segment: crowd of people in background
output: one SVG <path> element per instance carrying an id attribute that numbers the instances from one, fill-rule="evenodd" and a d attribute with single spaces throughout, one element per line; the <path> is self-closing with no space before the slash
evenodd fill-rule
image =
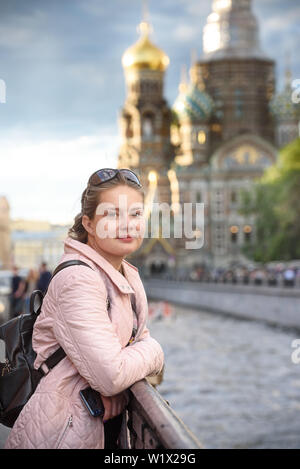
<path id="1" fill-rule="evenodd" d="M 181 271 L 180 269 L 176 271 L 151 272 L 150 276 L 163 278 L 171 280 L 180 280 L 198 282 L 227 283 L 229 284 L 250 285 L 281 286 L 288 287 L 300 286 L 300 266 L 286 267 L 281 263 L 274 267 L 256 267 L 238 266 L 230 268 L 217 268 L 213 269 L 206 266 L 198 266 L 188 270 Z M 30 297 L 32 292 L 37 289 L 45 293 L 51 278 L 51 272 L 48 270 L 46 262 L 42 262 L 38 270 L 30 269 L 26 277 L 19 275 L 19 269 L 15 266 L 13 270 L 10 299 L 10 317 L 12 318 L 21 313 L 29 313 L 30 301 Z"/>
<path id="2" fill-rule="evenodd" d="M 29 313 L 30 299 L 31 293 L 35 290 L 40 290 L 45 293 L 51 278 L 51 272 L 48 270 L 46 262 L 42 262 L 38 270 L 30 269 L 26 277 L 22 277 L 19 273 L 19 270 L 17 266 L 13 266 L 13 273 L 11 281 L 10 306 L 10 318 L 15 317 L 22 313 Z"/>
<path id="3" fill-rule="evenodd" d="M 283 286 L 287 287 L 300 286 L 300 267 L 285 267 L 280 264 L 275 267 L 248 267 L 242 266 L 230 268 L 229 269 L 221 268 L 211 270 L 209 269 L 200 267 L 192 270 L 189 275 L 189 280 L 198 281 L 220 283 L 263 285 L 270 286 Z"/>
<path id="4" fill-rule="evenodd" d="M 202 282 L 221 283 L 247 285 L 255 285 L 291 287 L 296 286 L 300 287 L 300 265 L 288 267 L 286 265 L 278 263 L 277 265 L 271 267 L 266 265 L 258 267 L 256 266 L 246 266 L 240 265 L 232 267 L 222 268 L 214 268 L 203 265 L 190 268 L 166 269 L 151 269 L 151 272 L 143 273 L 144 278 L 150 277 L 171 280 Z"/>

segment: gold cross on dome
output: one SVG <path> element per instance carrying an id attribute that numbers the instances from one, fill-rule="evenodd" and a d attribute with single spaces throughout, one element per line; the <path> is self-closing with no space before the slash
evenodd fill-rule
<path id="1" fill-rule="evenodd" d="M 148 0 L 142 0 L 143 15 L 142 13 L 143 22 L 148 23 L 149 23 L 149 11 Z"/>

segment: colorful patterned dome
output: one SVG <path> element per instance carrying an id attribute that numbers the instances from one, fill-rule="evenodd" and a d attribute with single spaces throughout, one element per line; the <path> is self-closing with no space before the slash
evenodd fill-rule
<path id="1" fill-rule="evenodd" d="M 189 120 L 193 122 L 198 121 L 202 121 L 206 122 L 211 116 L 213 109 L 213 101 L 211 97 L 204 91 L 200 90 L 198 86 L 194 84 L 189 85 L 181 84 L 180 87 L 180 92 L 174 104 L 173 109 L 178 117 L 179 121 L 185 120 Z"/>

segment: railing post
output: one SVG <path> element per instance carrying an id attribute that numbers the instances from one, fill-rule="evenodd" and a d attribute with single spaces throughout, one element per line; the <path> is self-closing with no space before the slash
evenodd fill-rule
<path id="1" fill-rule="evenodd" d="M 160 448 L 169 449 L 204 449 L 202 445 L 169 405 L 162 397 L 156 389 L 145 380 L 136 383 L 128 390 L 130 398 L 129 404 L 127 410 L 127 426 L 128 430 L 126 443 L 125 427 L 124 427 L 120 444 L 123 448 L 126 444 L 132 449 L 156 449 Z"/>

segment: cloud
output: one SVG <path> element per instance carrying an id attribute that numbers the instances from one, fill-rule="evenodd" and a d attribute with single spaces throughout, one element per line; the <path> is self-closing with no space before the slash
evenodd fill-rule
<path id="1" fill-rule="evenodd" d="M 13 15 L 9 15 L 5 20 L 0 23 L 0 48 L 4 51 L 6 49 L 17 56 L 21 55 L 29 58 L 37 51 L 43 51 L 41 55 L 47 57 L 46 51 L 51 49 L 49 46 L 49 41 L 57 46 L 57 39 L 53 33 L 50 38 L 49 31 L 49 17 L 46 11 L 37 10 L 33 10 L 30 14 L 22 12 L 16 13 Z M 59 49 L 55 46 L 55 53 L 57 54 Z"/>
<path id="2" fill-rule="evenodd" d="M 201 34 L 198 27 L 192 27 L 191 25 L 187 24 L 180 24 L 174 31 L 173 37 L 180 42 L 191 42 L 191 41 L 199 39 L 199 35 Z"/>
<path id="3" fill-rule="evenodd" d="M 181 0 L 182 5 L 185 9 L 186 13 L 192 16 L 196 16 L 199 20 L 204 22 L 209 14 L 212 12 L 212 4 L 211 0 L 202 1 L 196 0 L 189 0 L 187 3 L 186 0 Z"/>
<path id="4" fill-rule="evenodd" d="M 14 131 L 5 139 L 0 139 L 2 168 L 0 179 L 1 195 L 5 195 L 10 203 L 11 211 L 11 218 L 23 218 L 49 220 L 54 223 L 69 223 L 80 210 L 80 198 L 90 174 L 101 167 L 116 167 L 118 151 L 120 146 L 119 136 L 112 133 L 112 129 L 103 129 L 98 134 L 79 136 L 75 138 L 62 140 L 56 139 L 49 140 L 45 139 L 39 140 L 19 130 Z"/>
<path id="5" fill-rule="evenodd" d="M 300 33 L 299 22 L 300 24 L 300 8 L 298 7 L 290 10 L 284 11 L 279 16 L 275 16 L 266 18 L 263 25 L 263 29 L 266 30 L 270 33 L 275 32 L 280 32 L 285 33 L 287 30 L 296 26 L 298 30 L 298 33 Z"/>
<path id="6" fill-rule="evenodd" d="M 83 185 L 90 172 L 102 165 L 114 165 L 118 151 L 119 139 L 117 124 L 118 112 L 125 99 L 125 84 L 121 61 L 123 51 L 138 39 L 136 28 L 142 17 L 142 0 L 115 0 L 108 2 L 97 0 L 10 0 L 1 2 L 0 35 L 1 68 L 0 78 L 5 80 L 7 87 L 7 103 L 0 105 L 0 130 L 1 162 L 0 187 L 10 198 L 13 216 L 44 217 L 65 219 L 73 216 Z M 177 96 L 182 64 L 190 64 L 191 50 L 196 48 L 201 54 L 203 27 L 212 8 L 212 0 L 164 0 L 160 2 L 150 2 L 150 17 L 154 30 L 152 41 L 167 53 L 171 62 L 166 74 L 164 93 L 171 105 Z M 298 56 L 300 15 L 299 0 L 253 0 L 253 8 L 259 20 L 262 47 L 270 57 L 274 57 L 281 77 L 286 52 L 291 50 L 293 62 L 293 77 L 300 77 L 300 65 Z"/>
<path id="7" fill-rule="evenodd" d="M 27 28 L 13 27 L 9 25 L 0 25 L 0 47 L 11 48 L 18 48 L 21 46 L 23 47 L 25 43 L 31 43 L 34 36 L 33 31 Z"/>
<path id="8" fill-rule="evenodd" d="M 99 0 L 84 0 L 79 2 L 79 6 L 83 11 L 88 13 L 90 15 L 100 17 L 105 17 L 106 15 L 107 9 L 107 5 L 103 3 L 100 3 Z"/>

